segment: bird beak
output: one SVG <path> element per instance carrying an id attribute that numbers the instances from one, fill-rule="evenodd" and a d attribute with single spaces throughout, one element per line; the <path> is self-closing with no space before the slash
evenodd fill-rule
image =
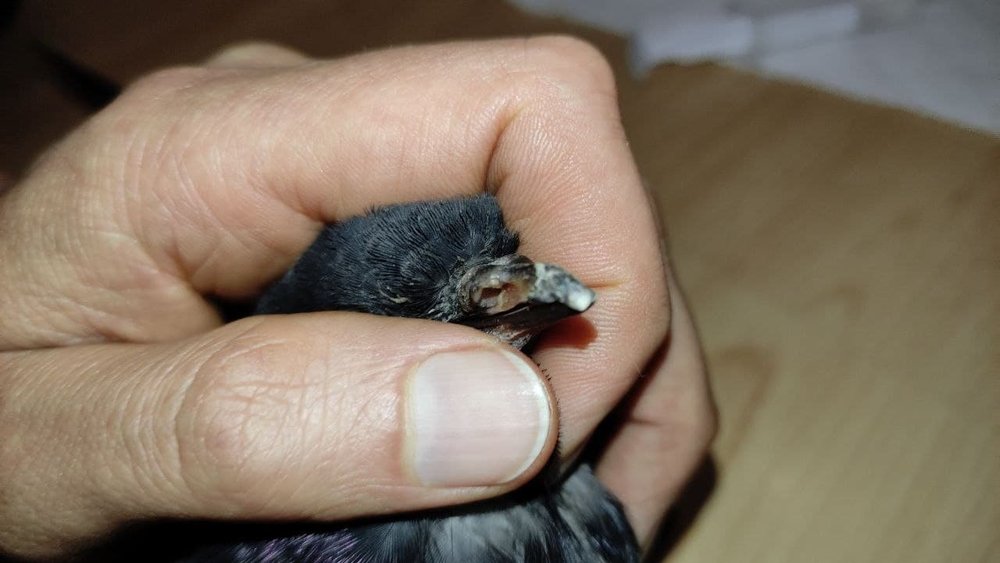
<path id="1" fill-rule="evenodd" d="M 595 302 L 596 294 L 559 266 L 534 262 L 520 255 L 510 255 L 491 262 L 473 267 L 459 281 L 460 305 L 465 315 L 457 322 L 480 329 L 515 344 L 523 345 L 529 338 L 560 320 L 586 311 Z"/>

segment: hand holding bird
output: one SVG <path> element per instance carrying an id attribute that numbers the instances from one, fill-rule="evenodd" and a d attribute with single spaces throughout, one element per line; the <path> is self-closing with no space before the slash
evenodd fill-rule
<path id="1" fill-rule="evenodd" d="M 714 419 L 694 330 L 664 258 L 659 233 L 618 120 L 612 74 L 596 51 L 575 39 L 543 38 L 412 47 L 317 63 L 282 49 L 245 47 L 225 52 L 202 67 L 167 70 L 147 77 L 53 148 L 0 201 L 0 437 L 0 553 L 27 558 L 60 557 L 80 551 L 130 523 L 159 519 L 340 521 L 473 502 L 517 490 L 541 470 L 556 441 L 555 420 L 529 422 L 535 448 L 508 441 L 493 448 L 512 471 L 491 473 L 473 464 L 421 469 L 404 407 L 416 400 L 407 378 L 422 366 L 496 374 L 497 385 L 521 389 L 558 416 L 563 457 L 573 458 L 600 421 L 618 406 L 621 422 L 593 471 L 621 501 L 641 545 L 646 545 L 664 512 L 702 456 L 714 430 Z M 210 298 L 251 299 L 292 265 L 322 228 L 381 206 L 471 195 L 487 190 L 495 194 L 508 225 L 521 235 L 520 253 L 540 262 L 558 264 L 601 295 L 587 317 L 594 333 L 585 347 L 570 347 L 558 330 L 537 342 L 533 357 L 549 371 L 549 384 L 527 360 L 473 327 L 341 312 L 253 317 L 224 325 Z M 455 443 L 473 449 L 482 439 Z"/>

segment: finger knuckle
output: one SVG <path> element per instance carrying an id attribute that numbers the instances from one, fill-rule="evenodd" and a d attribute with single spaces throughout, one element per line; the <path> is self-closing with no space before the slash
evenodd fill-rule
<path id="1" fill-rule="evenodd" d="M 119 99 L 126 101 L 134 99 L 154 99 L 192 86 L 201 82 L 213 73 L 210 69 L 192 66 L 176 66 L 156 70 L 137 79 L 125 89 Z"/>
<path id="2" fill-rule="evenodd" d="M 609 62 L 600 50 L 590 43 L 579 38 L 566 35 L 551 35 L 527 39 L 526 48 L 534 60 L 548 73 L 554 78 L 570 82 L 575 86 L 615 93 L 614 72 Z"/>
<path id="3" fill-rule="evenodd" d="M 103 156 L 131 163 L 126 170 L 142 170 L 146 158 L 154 155 L 146 154 L 150 146 L 160 146 L 160 141 L 152 142 L 151 137 L 167 137 L 166 133 L 173 126 L 181 122 L 185 113 L 178 110 L 178 105 L 189 108 L 195 105 L 182 97 L 181 92 L 195 89 L 195 85 L 203 82 L 210 76 L 211 70 L 195 67 L 174 67 L 157 70 L 140 78 L 125 88 L 115 100 L 85 123 L 72 137 L 77 142 L 73 150 L 82 148 Z M 135 127 L 139 120 L 146 122 L 145 127 Z"/>
<path id="4" fill-rule="evenodd" d="M 272 57 L 298 57 L 299 53 L 279 43 L 259 40 L 249 40 L 224 46 L 211 57 L 210 62 L 233 60 L 244 60 L 251 61 L 262 58 L 266 60 Z"/>
<path id="5" fill-rule="evenodd" d="M 224 46 L 215 53 L 212 58 L 216 58 L 237 55 L 252 54 L 262 51 L 269 51 L 275 49 L 282 49 L 283 47 L 276 43 L 259 40 L 252 40 L 252 39 L 229 44 Z"/>
<path id="6" fill-rule="evenodd" d="M 259 324 L 225 343 L 201 364 L 188 390 L 178 426 L 178 450 L 185 482 L 199 494 L 210 495 L 244 513 L 258 511 L 268 499 L 268 488 L 290 463 L 303 434 L 302 416 L 315 400 L 315 382 L 282 364 L 301 354 L 296 343 L 261 330 Z"/>

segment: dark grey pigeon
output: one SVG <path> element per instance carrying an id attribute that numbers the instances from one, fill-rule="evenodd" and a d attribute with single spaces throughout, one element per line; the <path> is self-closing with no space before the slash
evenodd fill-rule
<path id="1" fill-rule="evenodd" d="M 543 329 L 561 319 L 586 311 L 596 295 L 560 267 L 534 262 L 518 254 L 518 236 L 506 227 L 497 201 L 490 195 L 385 207 L 368 214 L 326 227 L 294 266 L 257 302 L 256 315 L 331 310 L 348 310 L 390 316 L 420 318 L 464 324 L 482 330 L 521 348 Z M 618 501 L 599 482 L 586 464 L 581 464 L 564 477 L 553 460 L 537 479 L 512 494 L 493 500 L 436 511 L 413 513 L 380 520 L 267 528 L 225 544 L 204 548 L 185 560 L 191 563 L 264 563 L 281 562 L 326 563 L 517 563 L 630 563 L 639 561 L 637 542 Z"/>

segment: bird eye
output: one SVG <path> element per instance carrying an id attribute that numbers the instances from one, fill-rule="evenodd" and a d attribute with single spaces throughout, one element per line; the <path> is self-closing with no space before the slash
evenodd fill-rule
<path id="1" fill-rule="evenodd" d="M 497 287 L 486 287 L 480 288 L 474 298 L 480 309 L 484 310 L 487 314 L 494 314 L 506 311 L 524 302 L 526 298 L 526 288 L 522 287 L 515 283 L 503 283 Z"/>
<path id="2" fill-rule="evenodd" d="M 488 307 L 494 306 L 496 301 L 502 293 L 502 288 L 490 287 L 486 288 L 483 288 L 480 293 L 479 298 L 480 303 Z"/>

